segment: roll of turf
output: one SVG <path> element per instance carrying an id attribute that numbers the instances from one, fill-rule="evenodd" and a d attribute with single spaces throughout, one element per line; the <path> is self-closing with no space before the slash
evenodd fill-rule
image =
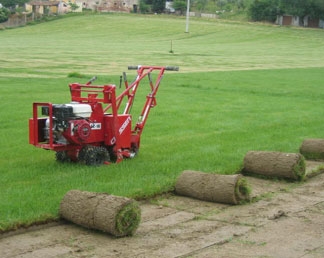
<path id="1" fill-rule="evenodd" d="M 60 217 L 87 228 L 94 229 L 109 233 L 114 236 L 119 237 L 133 235 L 138 227 L 141 219 L 141 209 L 136 201 L 125 197 L 116 196 L 103 193 L 98 193 L 75 190 L 71 190 L 64 196 L 60 204 Z"/>
<path id="2" fill-rule="evenodd" d="M 250 199 L 250 189 L 248 185 L 247 181 L 243 176 L 239 174 L 231 175 L 223 175 L 200 172 L 201 171 L 191 171 L 187 170 L 182 172 L 182 173 L 178 178 L 176 182 L 175 188 L 175 192 L 179 195 L 187 196 L 206 201 L 222 203 L 229 204 L 238 204 L 242 202 Z"/>
<path id="3" fill-rule="evenodd" d="M 306 159 L 311 160 L 324 160 L 324 139 L 305 139 L 302 143 L 301 147 L 300 148 L 300 152 Z"/>
<path id="4" fill-rule="evenodd" d="M 244 174 L 249 174 L 262 175 L 268 177 L 274 177 L 291 179 L 296 180 L 302 180 L 305 176 L 306 171 L 305 164 L 305 158 L 301 154 L 297 153 L 285 153 L 281 152 L 261 151 L 249 151 L 245 156 L 243 161 L 244 165 L 242 172 Z"/>

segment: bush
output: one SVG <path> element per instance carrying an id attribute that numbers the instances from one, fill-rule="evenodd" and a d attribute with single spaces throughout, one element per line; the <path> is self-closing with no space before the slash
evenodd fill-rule
<path id="1" fill-rule="evenodd" d="M 265 21 L 274 22 L 278 13 L 278 1 L 276 0 L 255 0 L 251 5 L 249 9 L 249 13 L 252 20 L 257 21 Z"/>
<path id="2" fill-rule="evenodd" d="M 152 5 L 152 11 L 156 13 L 162 13 L 164 11 L 165 7 L 165 1 L 161 0 L 153 0 Z"/>
<path id="3" fill-rule="evenodd" d="M 1 8 L 0 9 L 0 23 L 5 22 L 8 20 L 10 12 L 9 9 L 3 7 Z"/>
<path id="4" fill-rule="evenodd" d="M 83 74 L 76 72 L 69 72 L 67 77 L 70 78 L 84 78 L 87 77 Z"/>
<path id="5" fill-rule="evenodd" d="M 173 8 L 177 11 L 179 11 L 181 14 L 185 13 L 185 12 L 187 8 L 187 4 L 185 0 L 174 0 L 173 4 Z"/>
<path id="6" fill-rule="evenodd" d="M 145 2 L 145 0 L 140 0 L 139 4 L 139 8 L 141 13 L 149 13 L 150 11 L 150 5 Z"/>

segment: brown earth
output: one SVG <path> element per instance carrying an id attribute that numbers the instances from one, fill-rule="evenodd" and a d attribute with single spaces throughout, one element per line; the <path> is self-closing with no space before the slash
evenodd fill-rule
<path id="1" fill-rule="evenodd" d="M 4 258 L 15 257 L 109 257 L 209 257 L 280 257 L 307 258 L 324 257 L 324 174 L 320 174 L 301 183 L 295 183 L 277 180 L 269 180 L 247 177 L 253 189 L 253 203 L 237 206 L 200 201 L 189 198 L 172 195 L 162 196 L 153 200 L 141 202 L 142 216 L 142 221 L 135 235 L 131 237 L 121 238 L 116 238 L 106 234 L 84 228 L 65 222 L 55 223 L 0 235 L 0 256 Z M 317 167 L 321 163 L 307 162 L 308 171 Z"/>

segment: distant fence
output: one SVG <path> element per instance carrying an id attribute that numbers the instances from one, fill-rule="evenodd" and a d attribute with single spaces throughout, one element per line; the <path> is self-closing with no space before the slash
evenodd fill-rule
<path id="1" fill-rule="evenodd" d="M 16 27 L 23 26 L 27 24 L 27 22 L 33 21 L 34 19 L 34 15 L 33 13 L 29 14 L 25 13 L 20 13 L 22 14 L 14 14 L 9 17 L 8 21 L 1 23 L 0 24 L 0 29 L 7 28 L 11 28 Z"/>
<path id="2" fill-rule="evenodd" d="M 218 18 L 220 17 L 216 14 L 205 13 L 195 12 L 189 12 L 189 16 L 197 17 L 210 18 Z"/>
<path id="3" fill-rule="evenodd" d="M 313 19 L 309 16 L 302 17 L 289 15 L 278 15 L 275 23 L 278 25 L 287 26 L 299 26 L 315 28 L 324 28 L 324 20 L 318 19 Z"/>

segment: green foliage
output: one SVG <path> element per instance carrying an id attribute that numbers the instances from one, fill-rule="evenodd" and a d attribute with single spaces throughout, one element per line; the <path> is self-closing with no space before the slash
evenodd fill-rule
<path id="1" fill-rule="evenodd" d="M 74 11 L 78 9 L 80 7 L 75 3 L 69 2 L 69 5 L 72 11 Z"/>
<path id="2" fill-rule="evenodd" d="M 237 0 L 236 4 L 237 3 L 238 10 L 245 10 L 245 8 L 249 5 L 249 1 L 245 0 Z"/>
<path id="3" fill-rule="evenodd" d="M 68 72 L 68 77 L 71 78 L 86 78 L 86 76 L 78 72 L 70 72 L 69 74 Z"/>
<path id="4" fill-rule="evenodd" d="M 196 3 L 196 9 L 200 11 L 206 10 L 205 9 L 208 3 L 208 0 L 197 0 Z"/>
<path id="5" fill-rule="evenodd" d="M 1 0 L 1 4 L 6 7 L 9 8 L 13 9 L 17 6 L 22 6 L 26 3 L 30 1 L 28 0 Z"/>
<path id="6" fill-rule="evenodd" d="M 321 0 L 307 0 L 309 1 L 301 0 L 254 0 L 254 2 L 250 5 L 249 9 L 249 13 L 251 18 L 256 21 L 274 21 L 277 14 L 288 14 L 301 17 L 304 17 L 308 15 L 313 18 L 324 18 L 324 2 Z"/>
<path id="7" fill-rule="evenodd" d="M 8 20 L 10 13 L 9 9 L 2 7 L 4 8 L 0 8 L 0 23 L 5 22 Z"/>
<path id="8" fill-rule="evenodd" d="M 152 5 L 152 11 L 155 13 L 162 13 L 165 9 L 165 0 L 153 0 Z"/>
<path id="9" fill-rule="evenodd" d="M 187 1 L 185 0 L 174 0 L 173 3 L 173 7 L 177 12 L 178 10 L 181 14 L 185 13 L 185 12 L 187 8 Z"/>
<path id="10" fill-rule="evenodd" d="M 279 14 L 277 6 L 278 6 L 278 0 L 255 0 L 251 5 L 249 9 L 249 13 L 252 20 L 257 21 L 266 21 L 273 22 L 275 21 L 278 14 Z"/>
<path id="11" fill-rule="evenodd" d="M 251 0 L 212 0 L 214 1 L 208 0 L 194 0 L 196 1 L 191 1 L 191 10 L 194 11 L 210 13 L 217 13 L 220 15 L 225 12 L 230 13 L 241 11 L 244 11 L 250 4 Z"/>
<path id="12" fill-rule="evenodd" d="M 194 0 L 190 0 L 190 11 L 212 13 L 225 11 L 229 13 L 240 11 L 244 11 L 250 4 L 251 0 Z M 151 12 L 162 13 L 165 8 L 165 0 L 140 0 L 140 7 L 141 13 L 147 13 Z M 185 14 L 187 7 L 187 0 L 173 0 L 173 8 L 181 14 Z"/>
<path id="13" fill-rule="evenodd" d="M 150 5 L 145 2 L 147 1 L 143 0 L 140 0 L 139 3 L 139 7 L 140 11 L 142 14 L 149 13 L 151 10 Z"/>
<path id="14" fill-rule="evenodd" d="M 285 12 L 290 14 L 293 15 L 303 17 L 307 15 L 309 15 L 315 18 L 319 17 L 320 13 L 324 11 L 322 5 L 323 1 L 313 0 L 303 1 L 305 0 L 281 0 L 281 5 Z"/>

